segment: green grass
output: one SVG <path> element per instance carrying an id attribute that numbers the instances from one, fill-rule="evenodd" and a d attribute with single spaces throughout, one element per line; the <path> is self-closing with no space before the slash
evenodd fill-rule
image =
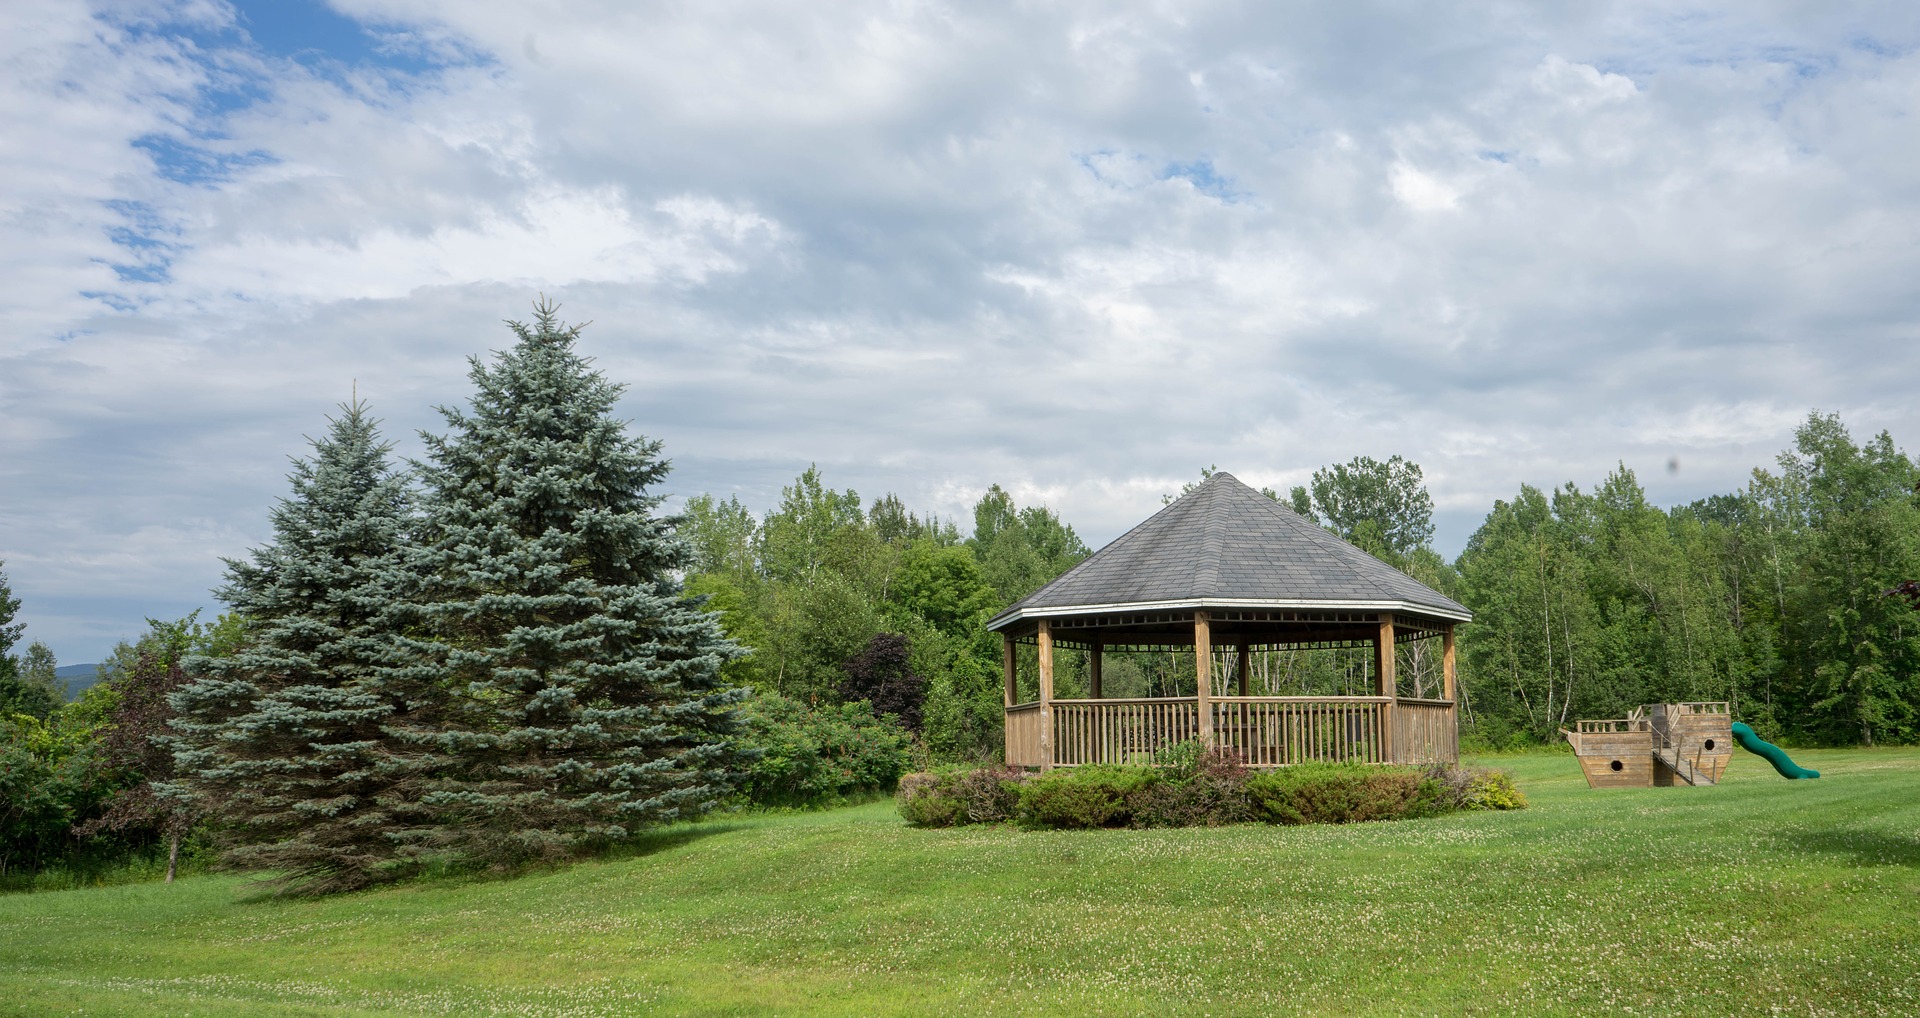
<path id="1" fill-rule="evenodd" d="M 149 1015 L 1074 1014 L 1596 1014 L 1920 1014 L 1920 750 L 1795 752 L 1825 778 L 1787 783 L 1754 756 L 1738 755 L 1721 787 L 1588 791 L 1570 755 L 1500 757 L 1534 802 L 1529 811 L 1343 827 L 1029 833 L 1002 829 L 910 830 L 884 802 L 824 813 L 721 820 L 656 834 L 638 855 L 510 880 L 432 882 L 321 901 L 252 900 L 236 876 L 0 897 L 0 1013 Z"/>

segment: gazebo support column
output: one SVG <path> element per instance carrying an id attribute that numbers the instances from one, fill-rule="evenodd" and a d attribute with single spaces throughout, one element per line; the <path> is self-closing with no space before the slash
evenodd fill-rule
<path id="1" fill-rule="evenodd" d="M 1036 637 L 1038 655 L 1041 771 L 1050 771 L 1054 765 L 1053 682 L 1053 644 L 1048 619 L 1039 619 Z"/>
<path id="2" fill-rule="evenodd" d="M 1094 699 L 1099 699 L 1103 697 L 1102 684 L 1102 670 L 1103 642 L 1097 638 L 1092 641 L 1088 652 L 1089 678 L 1089 696 Z"/>
<path id="3" fill-rule="evenodd" d="M 1456 660 L 1455 627 L 1450 623 L 1443 631 L 1443 657 L 1442 661 L 1443 683 L 1443 698 L 1456 704 L 1454 708 L 1457 716 L 1456 679 Z"/>
<path id="4" fill-rule="evenodd" d="M 1198 720 L 1198 730 L 1203 749 L 1211 750 L 1215 744 L 1215 737 L 1211 707 L 1211 646 L 1209 613 L 1197 610 L 1194 615 L 1194 640 L 1196 663 Z"/>
<path id="5" fill-rule="evenodd" d="M 1395 741 L 1396 707 L 1394 700 L 1397 696 L 1396 650 L 1394 616 L 1390 613 L 1382 613 L 1379 617 L 1379 630 L 1375 639 L 1377 684 L 1376 695 L 1389 698 L 1382 706 L 1382 756 L 1387 763 L 1397 762 Z"/>
<path id="6" fill-rule="evenodd" d="M 1003 634 L 1003 669 L 1005 706 L 1011 708 L 1017 701 L 1017 663 L 1015 639 L 1009 634 Z"/>

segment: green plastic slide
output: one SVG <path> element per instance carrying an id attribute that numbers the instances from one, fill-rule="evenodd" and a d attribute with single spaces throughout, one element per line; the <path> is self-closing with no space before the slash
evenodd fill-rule
<path id="1" fill-rule="evenodd" d="M 1731 725 L 1733 736 L 1742 748 L 1767 760 L 1779 774 L 1788 779 L 1811 779 L 1820 777 L 1820 772 L 1798 766 L 1778 747 L 1759 738 L 1749 726 L 1743 723 L 1736 722 Z"/>

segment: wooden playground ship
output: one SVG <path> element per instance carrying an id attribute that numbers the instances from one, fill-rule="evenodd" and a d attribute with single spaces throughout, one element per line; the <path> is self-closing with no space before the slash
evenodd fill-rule
<path id="1" fill-rule="evenodd" d="M 1561 729 L 1576 753 L 1591 788 L 1717 784 L 1723 774 L 1734 747 L 1731 713 L 1726 701 L 1645 705 L 1636 709 L 1627 718 L 1577 721 L 1573 730 Z"/>

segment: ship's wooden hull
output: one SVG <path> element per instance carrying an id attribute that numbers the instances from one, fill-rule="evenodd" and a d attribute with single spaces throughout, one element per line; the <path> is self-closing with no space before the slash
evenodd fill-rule
<path id="1" fill-rule="evenodd" d="M 1633 731 L 1569 733 L 1569 738 L 1591 788 L 1649 787 L 1654 781 L 1651 732 L 1646 730 Z"/>

